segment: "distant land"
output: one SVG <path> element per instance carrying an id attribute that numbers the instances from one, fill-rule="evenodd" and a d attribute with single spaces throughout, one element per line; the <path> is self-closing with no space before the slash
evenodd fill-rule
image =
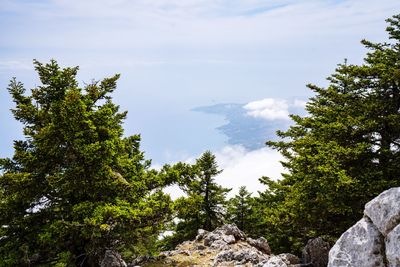
<path id="1" fill-rule="evenodd" d="M 249 115 L 249 110 L 244 107 L 248 104 L 230 103 L 221 103 L 218 104 L 193 108 L 192 111 L 200 112 L 208 114 L 213 114 L 223 116 L 225 119 L 226 123 L 216 128 L 218 131 L 227 136 L 227 143 L 230 145 L 241 145 L 250 150 L 256 150 L 265 147 L 265 142 L 269 140 L 277 140 L 276 131 L 279 130 L 286 130 L 291 124 L 291 119 L 283 119 L 281 118 L 268 120 L 264 118 L 256 117 Z M 305 112 L 303 107 L 292 105 L 288 105 L 288 112 L 291 114 L 305 115 Z"/>

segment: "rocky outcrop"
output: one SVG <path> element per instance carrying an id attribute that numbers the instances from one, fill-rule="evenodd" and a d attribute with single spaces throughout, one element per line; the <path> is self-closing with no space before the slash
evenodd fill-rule
<path id="1" fill-rule="evenodd" d="M 400 187 L 390 189 L 382 193 L 371 201 L 366 204 L 364 212 L 365 216 L 371 219 L 372 223 L 378 228 L 382 235 L 386 237 L 392 229 L 398 225 L 400 221 Z"/>
<path id="2" fill-rule="evenodd" d="M 399 225 L 393 229 L 387 236 L 385 243 L 386 251 L 386 255 L 388 263 L 388 267 L 396 267 L 400 266 L 400 225 Z"/>
<path id="3" fill-rule="evenodd" d="M 300 260 L 295 255 L 289 254 L 272 255 L 271 250 L 266 239 L 262 238 L 255 239 L 249 238 L 234 224 L 228 224 L 220 227 L 211 232 L 200 229 L 194 241 L 187 241 L 177 246 L 175 250 L 162 252 L 158 260 L 151 259 L 151 266 L 242 266 L 271 267 L 292 267 L 299 266 Z M 135 261 L 136 265 L 146 266 L 143 262 Z"/>
<path id="4" fill-rule="evenodd" d="M 396 267 L 400 266 L 400 188 L 393 188 L 384 192 L 366 204 L 363 218 L 343 234 L 329 252 L 329 260 L 328 267 L 356 266 L 369 267 Z"/>
<path id="5" fill-rule="evenodd" d="M 375 267 L 384 267 L 384 256 L 381 250 L 383 244 L 383 240 L 379 231 L 367 218 L 363 218 L 343 234 L 330 251 L 328 266 L 334 267 L 335 266 L 352 266 Z"/>

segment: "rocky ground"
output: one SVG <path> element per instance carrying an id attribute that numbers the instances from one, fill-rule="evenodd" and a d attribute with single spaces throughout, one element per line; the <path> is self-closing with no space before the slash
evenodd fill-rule
<path id="1" fill-rule="evenodd" d="M 144 257 L 136 259 L 131 266 L 143 266 L 147 267 L 158 266 L 241 266 L 278 267 L 289 267 L 300 266 L 300 259 L 294 255 L 286 253 L 286 254 L 273 255 L 266 239 L 262 238 L 255 239 L 249 238 L 233 224 L 227 224 L 210 232 L 200 229 L 195 240 L 191 241 L 187 241 L 177 246 L 175 250 L 162 252 L 158 258 L 151 259 Z"/>

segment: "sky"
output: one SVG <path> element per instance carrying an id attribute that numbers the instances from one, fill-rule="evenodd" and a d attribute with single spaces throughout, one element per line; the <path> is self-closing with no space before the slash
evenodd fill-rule
<path id="1" fill-rule="evenodd" d="M 124 124 L 125 135 L 140 133 L 142 137 L 142 148 L 157 168 L 163 164 L 181 161 L 191 162 L 207 149 L 216 154 L 219 165 L 224 171 L 216 180 L 223 185 L 234 188 L 234 193 L 240 185 L 245 185 L 253 192 L 264 189 L 257 180 L 263 175 L 278 179 L 283 170 L 279 162 L 282 158 L 279 153 L 264 146 L 265 141 L 276 138 L 273 132 L 290 126 L 289 113 L 304 114 L 304 104 L 312 94 L 306 87 L 307 83 L 327 86 L 326 78 L 333 72 L 336 66 L 347 58 L 349 63 L 360 64 L 366 51 L 359 42 L 364 38 L 376 42 L 386 41 L 385 19 L 400 12 L 400 1 L 390 0 L 270 0 L 29 0 L 0 0 L 0 157 L 12 156 L 12 140 L 22 138 L 21 125 L 14 120 L 9 110 L 13 105 L 6 89 L 11 77 L 16 77 L 29 89 L 40 84 L 33 68 L 32 59 L 47 62 L 53 58 L 62 66 L 80 66 L 78 79 L 81 84 L 120 73 L 121 77 L 113 101 L 120 105 L 122 110 L 128 110 L 128 117 Z"/>

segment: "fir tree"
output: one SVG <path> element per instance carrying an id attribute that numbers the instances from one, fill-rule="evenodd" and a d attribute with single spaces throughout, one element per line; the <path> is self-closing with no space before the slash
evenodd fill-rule
<path id="1" fill-rule="evenodd" d="M 255 219 L 254 212 L 254 201 L 252 197 L 251 198 L 251 193 L 247 190 L 245 186 L 241 186 L 237 195 L 236 195 L 231 199 L 229 201 L 228 211 L 227 215 L 228 221 L 237 225 L 239 229 L 247 233 L 247 234 L 251 234 L 253 231 Z"/>
<path id="2" fill-rule="evenodd" d="M 218 168 L 215 157 L 209 150 L 201 155 L 194 165 L 189 165 L 181 164 L 179 173 L 180 175 L 180 186 L 187 196 L 177 199 L 174 204 L 174 209 L 176 212 L 177 223 L 174 229 L 175 232 L 173 236 L 166 238 L 164 245 L 165 248 L 171 248 L 183 241 L 193 239 L 196 235 L 198 229 L 204 229 L 210 231 L 219 226 L 223 223 L 227 204 L 226 195 L 231 189 L 224 188 L 216 183 L 214 177 L 222 172 Z"/>
<path id="3" fill-rule="evenodd" d="M 127 112 L 119 112 L 119 107 L 113 103 L 110 95 L 116 88 L 116 83 L 119 75 L 90 83 L 83 88 L 79 88 L 76 78 L 78 68 L 61 68 L 53 59 L 49 64 L 34 63 L 42 84 L 31 90 L 31 94 L 27 94 L 22 83 L 12 80 L 8 89 L 16 105 L 12 111 L 15 118 L 23 124 L 25 139 L 14 142 L 14 158 L 1 159 L 0 192 L 0 266 L 64 265 L 97 266 L 106 249 L 120 250 L 131 246 L 144 235 L 154 235 L 169 218 L 171 202 L 169 196 L 162 193 L 161 188 L 171 182 L 167 175 L 149 169 L 151 161 L 145 160 L 139 146 L 140 139 L 138 135 L 123 137 L 123 129 L 121 125 Z"/>
<path id="4" fill-rule="evenodd" d="M 265 177 L 261 180 L 269 186 L 259 199 L 265 203 L 264 215 L 268 238 L 279 249 L 299 249 L 309 237 L 322 236 L 333 242 L 349 227 L 362 217 L 364 204 L 381 192 L 391 187 L 400 185 L 400 68 L 400 15 L 387 20 L 390 43 L 374 43 L 363 40 L 362 42 L 369 51 L 362 65 L 340 64 L 329 80 L 330 84 L 326 89 L 311 84 L 307 86 L 316 93 L 308 102 L 306 108 L 308 115 L 304 117 L 292 115 L 294 125 L 284 132 L 277 132 L 283 141 L 267 143 L 278 150 L 287 158 L 282 164 L 288 171 L 280 182 L 274 182 Z"/>

